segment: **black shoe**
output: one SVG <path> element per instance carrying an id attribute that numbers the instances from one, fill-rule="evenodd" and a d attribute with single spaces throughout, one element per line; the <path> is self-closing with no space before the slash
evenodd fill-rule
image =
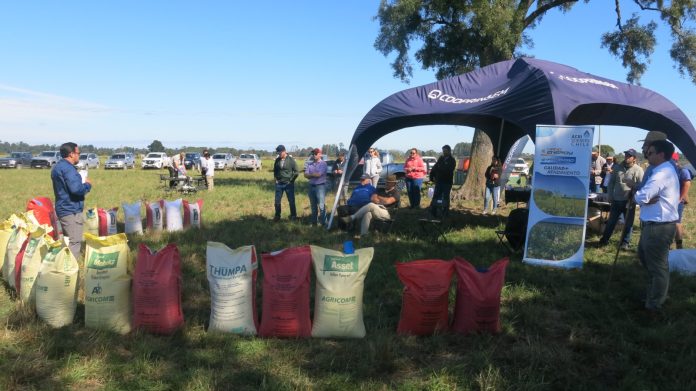
<path id="1" fill-rule="evenodd" d="M 602 240 L 600 240 L 597 244 L 598 247 L 603 247 L 607 245 L 608 245 L 608 241 Z"/>
<path id="2" fill-rule="evenodd" d="M 274 216 L 273 221 L 275 222 L 279 222 L 280 220 L 280 216 Z"/>

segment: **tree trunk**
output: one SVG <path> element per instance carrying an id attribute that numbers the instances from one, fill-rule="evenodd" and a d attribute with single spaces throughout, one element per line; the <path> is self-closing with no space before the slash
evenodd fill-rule
<path id="1" fill-rule="evenodd" d="M 471 149 L 470 163 L 465 182 L 456 193 L 455 197 L 468 200 L 475 200 L 483 198 L 485 186 L 485 171 L 490 164 L 493 153 L 493 148 L 492 141 L 484 131 L 476 128 L 473 138 Z"/>

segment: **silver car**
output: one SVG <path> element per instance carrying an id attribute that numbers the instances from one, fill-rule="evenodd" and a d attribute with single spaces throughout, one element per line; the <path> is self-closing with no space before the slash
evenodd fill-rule
<path id="1" fill-rule="evenodd" d="M 121 169 L 125 170 L 129 168 L 135 168 L 135 162 L 132 153 L 115 153 L 105 162 L 104 169 Z"/>
<path id="2" fill-rule="evenodd" d="M 212 156 L 212 161 L 214 165 L 214 170 L 230 170 L 235 169 L 235 163 L 236 159 L 235 156 L 230 153 L 217 153 Z"/>
<path id="3" fill-rule="evenodd" d="M 237 170 L 244 169 L 254 171 L 261 170 L 262 166 L 261 159 L 255 154 L 240 154 L 239 158 L 237 159 L 235 164 Z"/>
<path id="4" fill-rule="evenodd" d="M 82 153 L 76 166 L 79 169 L 85 169 L 96 168 L 98 169 L 100 165 L 100 161 L 98 156 L 94 153 Z"/>

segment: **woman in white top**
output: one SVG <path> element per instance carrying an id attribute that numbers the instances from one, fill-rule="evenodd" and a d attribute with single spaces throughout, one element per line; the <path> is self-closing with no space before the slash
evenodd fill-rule
<path id="1" fill-rule="evenodd" d="M 373 148 L 368 149 L 368 154 L 365 158 L 364 169 L 364 173 L 370 176 L 373 186 L 377 189 L 378 182 L 382 171 L 382 167 L 378 151 Z"/>
<path id="2" fill-rule="evenodd" d="M 208 190 L 213 190 L 214 186 L 214 179 L 215 165 L 213 160 L 209 152 L 205 151 L 203 156 L 201 160 L 201 169 L 205 177 L 205 180 Z"/>

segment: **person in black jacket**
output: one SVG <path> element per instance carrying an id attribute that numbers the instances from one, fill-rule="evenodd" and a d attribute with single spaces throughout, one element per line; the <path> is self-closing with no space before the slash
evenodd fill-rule
<path id="1" fill-rule="evenodd" d="M 434 216 L 439 217 L 438 205 L 442 205 L 442 213 L 446 213 L 449 208 L 450 194 L 453 183 L 453 176 L 456 165 L 456 161 L 451 154 L 451 147 L 445 144 L 442 148 L 442 154 L 430 171 L 430 180 L 435 182 L 435 186 L 432 200 L 430 206 L 430 213 Z"/>
<path id="2" fill-rule="evenodd" d="M 294 183 L 299 174 L 295 160 L 287 154 L 285 147 L 279 144 L 276 150 L 278 156 L 274 163 L 275 193 L 275 212 L 274 221 L 279 221 L 281 213 L 281 199 L 284 192 L 287 197 L 290 209 L 290 220 L 297 219 L 294 190 Z"/>

